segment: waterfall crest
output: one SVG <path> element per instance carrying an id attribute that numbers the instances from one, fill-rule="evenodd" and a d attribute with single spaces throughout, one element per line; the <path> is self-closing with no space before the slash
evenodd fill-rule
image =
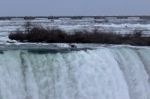
<path id="1" fill-rule="evenodd" d="M 0 53 L 0 99 L 150 99 L 150 49 L 142 48 L 141 49 L 121 47 L 119 48 L 115 47 L 115 48 L 104 47 L 96 50 L 78 51 L 74 51 L 67 53 L 33 53 L 26 50 L 12 50 L 4 51 Z"/>

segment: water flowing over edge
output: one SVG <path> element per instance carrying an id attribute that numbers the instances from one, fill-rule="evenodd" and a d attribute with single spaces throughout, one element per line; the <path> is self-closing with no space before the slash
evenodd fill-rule
<path id="1" fill-rule="evenodd" d="M 150 48 L 142 48 L 120 47 L 102 47 L 95 50 L 88 50 L 74 51 L 67 53 L 44 53 L 40 54 L 25 50 L 13 50 L 1 51 L 0 56 L 0 99 L 150 99 L 150 66 Z"/>

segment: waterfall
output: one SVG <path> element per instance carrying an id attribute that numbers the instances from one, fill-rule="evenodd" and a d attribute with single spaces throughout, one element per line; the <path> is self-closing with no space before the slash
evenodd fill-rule
<path id="1" fill-rule="evenodd" d="M 9 50 L 0 52 L 0 99 L 150 99 L 150 48 L 140 48 L 118 47 L 113 48 L 109 47 L 101 47 L 101 48 L 94 50 L 78 51 L 74 51 L 66 53 L 34 53 L 30 51 L 26 50 Z"/>

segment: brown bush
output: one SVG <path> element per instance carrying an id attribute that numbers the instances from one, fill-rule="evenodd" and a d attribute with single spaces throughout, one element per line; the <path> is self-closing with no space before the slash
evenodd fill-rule
<path id="1" fill-rule="evenodd" d="M 58 29 L 48 29 L 41 27 L 34 27 L 28 31 L 27 32 L 27 33 L 22 32 L 18 31 L 14 33 L 10 33 L 9 36 L 10 39 L 12 40 L 16 40 L 22 42 L 37 42 L 54 43 L 94 43 L 111 44 L 127 44 L 134 45 L 145 46 L 150 45 L 150 37 L 142 37 L 142 33 L 140 32 L 136 32 L 132 34 L 122 35 L 123 34 L 107 33 L 96 30 L 90 31 L 92 32 L 86 31 L 74 31 L 74 33 L 72 34 L 70 34 L 62 30 Z"/>

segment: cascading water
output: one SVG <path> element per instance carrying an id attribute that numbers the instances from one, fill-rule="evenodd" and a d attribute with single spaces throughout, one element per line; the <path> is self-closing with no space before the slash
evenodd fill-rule
<path id="1" fill-rule="evenodd" d="M 39 53 L 35 53 L 25 50 L 14 50 L 2 51 L 0 54 L 0 99 L 150 99 L 150 48 L 140 48 L 118 47 L 111 48 L 107 47 L 103 47 L 96 50 L 78 51 L 74 51 L 66 53 L 45 53 L 41 54 Z"/>

